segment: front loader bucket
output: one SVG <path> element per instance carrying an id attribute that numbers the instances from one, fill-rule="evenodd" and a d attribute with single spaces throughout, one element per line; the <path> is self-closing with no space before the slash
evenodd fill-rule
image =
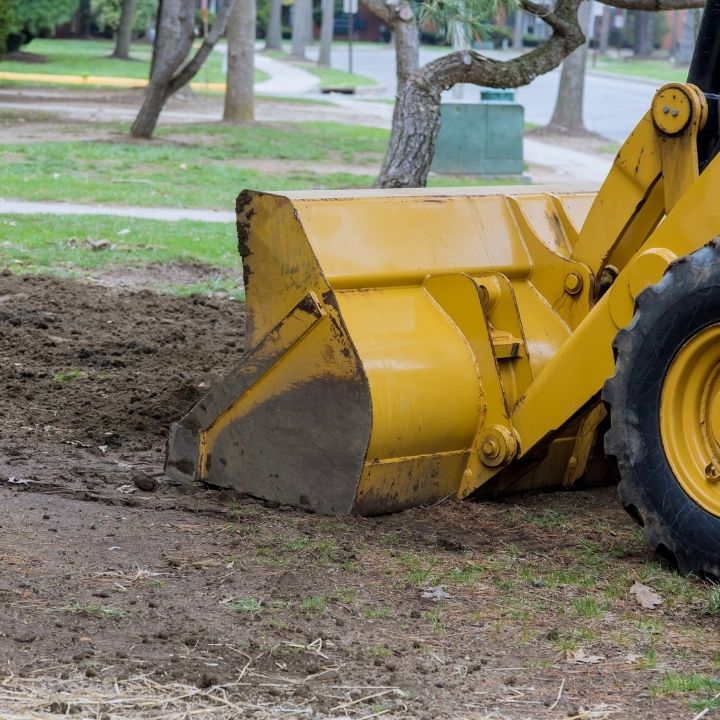
<path id="1" fill-rule="evenodd" d="M 171 430 L 166 465 L 168 475 L 184 481 L 200 481 L 319 512 L 377 514 L 429 502 L 457 492 L 469 462 L 478 428 L 486 409 L 479 359 L 495 364 L 487 330 L 478 285 L 471 278 L 491 271 L 524 282 L 533 266 L 516 218 L 517 212 L 547 223 L 542 205 L 562 204 L 564 222 L 580 225 L 593 196 L 580 195 L 550 198 L 528 194 L 527 212 L 518 210 L 518 198 L 480 191 L 448 191 L 442 194 L 416 191 L 274 195 L 244 191 L 237 200 L 237 223 L 247 297 L 247 352 L 239 365 Z M 550 306 L 544 335 L 571 332 L 550 324 Z M 513 344 L 504 340 L 497 357 L 511 357 Z M 518 301 L 545 305 L 518 288 Z M 521 336 L 515 346 L 518 357 L 525 342 Z"/>

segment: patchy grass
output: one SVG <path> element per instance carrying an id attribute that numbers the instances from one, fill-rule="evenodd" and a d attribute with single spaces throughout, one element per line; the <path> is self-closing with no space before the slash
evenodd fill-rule
<path id="1" fill-rule="evenodd" d="M 108 606 L 98 604 L 74 602 L 69 604 L 51 608 L 51 612 L 61 613 L 78 614 L 90 616 L 101 619 L 107 619 L 118 620 L 123 618 L 127 615 L 123 610 Z"/>
<path id="2" fill-rule="evenodd" d="M 229 153 L 237 159 L 246 158 L 348 163 L 372 165 L 380 161 L 385 151 L 389 136 L 389 131 L 378 128 L 318 121 L 297 123 L 260 123 L 239 127 L 220 123 L 184 125 L 180 128 L 160 128 L 156 136 L 171 138 L 177 134 L 188 135 L 207 145 L 206 138 L 211 137 L 215 141 L 210 148 L 203 148 L 212 159 L 221 159 Z"/>
<path id="3" fill-rule="evenodd" d="M 326 88 L 338 88 L 369 87 L 377 85 L 377 82 L 372 78 L 348 72 L 335 68 L 321 67 L 313 63 L 307 64 L 304 63 L 300 65 L 309 72 L 315 75 L 320 79 L 321 87 Z"/>
<path id="4" fill-rule="evenodd" d="M 197 263 L 208 266 L 208 279 L 196 283 L 159 285 L 160 289 L 180 295 L 199 293 L 222 293 L 238 298 L 244 297 L 234 225 L 215 224 L 185 221 L 178 223 L 105 216 L 40 216 L 0 216 L 0 265 L 17 273 L 49 273 L 64 276 L 92 275 L 93 271 L 119 266 L 127 267 L 172 263 Z M 67 370 L 63 375 L 56 378 L 56 382 L 68 382 L 76 378 Z"/>
<path id="5" fill-rule="evenodd" d="M 244 128 L 209 124 L 160 129 L 157 142 L 136 143 L 123 133 L 111 141 L 85 142 L 65 141 L 0 146 L 0 196 L 19 199 L 76 201 L 115 204 L 232 209 L 236 195 L 246 187 L 269 190 L 371 187 L 373 176 L 338 171 L 322 172 L 313 168 L 320 163 L 379 164 L 388 136 L 385 130 L 321 122 L 289 124 L 259 124 Z M 307 163 L 308 167 L 293 167 L 264 172 L 251 168 L 254 159 Z"/>
<path id="6" fill-rule="evenodd" d="M 85 378 L 87 377 L 87 371 L 74 368 L 64 371 L 58 372 L 53 376 L 53 380 L 58 383 L 62 384 Z"/>
<path id="7" fill-rule="evenodd" d="M 23 51 L 43 56 L 48 60 L 43 63 L 28 63 L 9 60 L 3 60 L 0 66 L 1 71 L 28 74 L 37 73 L 55 75 L 115 77 L 135 79 L 146 81 L 149 75 L 152 46 L 148 43 L 134 43 L 131 47 L 131 60 L 122 60 L 110 57 L 114 49 L 114 43 L 110 40 L 95 39 L 87 40 L 45 39 L 37 38 L 22 48 Z M 222 57 L 220 53 L 212 52 L 197 75 L 194 82 L 224 82 L 225 77 L 222 71 Z M 269 75 L 263 71 L 255 70 L 255 83 L 269 79 Z"/>
<path id="8" fill-rule="evenodd" d="M 228 603 L 228 608 L 233 611 L 239 613 L 249 613 L 254 614 L 259 613 L 262 609 L 260 602 L 250 597 L 242 597 Z"/>
<path id="9" fill-rule="evenodd" d="M 720 585 L 713 585 L 713 586 L 708 593 L 707 606 L 707 614 L 716 616 L 720 614 Z"/>
<path id="10" fill-rule="evenodd" d="M 598 58 L 596 66 L 592 68 L 599 71 L 612 73 L 620 75 L 640 77 L 658 81 L 658 83 L 681 82 L 687 82 L 687 68 L 677 68 L 668 60 L 628 60 L 605 58 Z"/>
<path id="11" fill-rule="evenodd" d="M 9 199 L 60 201 L 121 205 L 191 207 L 232 210 L 237 193 L 246 188 L 274 191 L 371 187 L 385 150 L 388 134 L 386 130 L 327 122 L 261 123 L 241 127 L 212 123 L 160 128 L 155 141 L 137 142 L 130 139 L 123 124 L 102 126 L 114 134 L 110 140 L 87 142 L 73 140 L 1 145 L 0 150 L 0 196 Z M 485 178 L 430 175 L 429 187 L 496 185 L 518 184 L 519 178 Z M 358 172 L 358 167 L 368 167 L 368 174 Z M 352 172 L 344 171 L 344 165 L 352 165 Z"/>
<path id="12" fill-rule="evenodd" d="M 687 697 L 692 710 L 701 710 L 708 709 L 712 711 L 720 709 L 720 679 L 697 673 L 685 673 L 672 671 L 667 673 L 663 678 L 655 683 L 652 687 L 653 694 L 657 696 L 672 695 L 683 695 Z"/>
<path id="13" fill-rule="evenodd" d="M 370 619 L 375 619 L 388 618 L 393 617 L 395 613 L 392 607 L 385 606 L 374 608 L 365 608 L 363 611 L 363 617 Z"/>
<path id="14" fill-rule="evenodd" d="M 311 596 L 302 600 L 300 604 L 300 608 L 313 614 L 317 614 L 324 613 L 326 609 L 326 602 L 324 597 L 320 596 Z"/>

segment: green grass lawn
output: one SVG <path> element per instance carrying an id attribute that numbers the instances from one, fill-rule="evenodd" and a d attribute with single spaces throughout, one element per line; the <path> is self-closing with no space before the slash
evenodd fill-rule
<path id="1" fill-rule="evenodd" d="M 675 82 L 683 82 L 687 80 L 688 68 L 677 68 L 668 60 L 616 60 L 602 57 L 593 68 L 603 72 L 608 72 L 622 75 L 640 77 L 656 80 L 660 83 Z"/>
<path id="2" fill-rule="evenodd" d="M 110 140 L 88 142 L 75 140 L 9 144 L 0 144 L 0 198 L 125 205 L 203 208 L 232 210 L 237 193 L 246 188 L 274 191 L 371 187 L 387 144 L 388 130 L 326 122 L 302 123 L 259 123 L 241 127 L 217 123 L 164 127 L 158 130 L 154 142 L 135 142 L 129 138 L 126 126 L 117 123 L 106 126 L 115 134 Z M 512 184 L 514 180 L 449 176 L 431 176 L 430 187 Z M 345 164 L 368 167 L 368 174 L 342 171 Z M 253 168 L 253 160 L 264 161 L 263 169 Z M 321 162 L 331 167 L 323 172 Z M 289 168 L 282 161 L 293 161 Z"/>
<path id="3" fill-rule="evenodd" d="M 233 208 L 235 197 L 244 188 L 275 190 L 319 188 L 369 187 L 374 177 L 339 172 L 322 174 L 309 170 L 293 170 L 283 173 L 266 173 L 242 167 L 241 161 L 230 159 L 211 159 L 204 157 L 200 149 L 157 145 L 151 146 L 105 143 L 60 142 L 35 144 L 28 146 L 3 146 L 1 154 L 4 164 L 0 172 L 0 197 L 34 200 L 54 200 L 127 205 L 180 207 L 202 207 L 228 210 Z"/>
<path id="4" fill-rule="evenodd" d="M 0 145 L 0 196 L 7 198 L 157 206 L 233 209 L 235 196 L 245 187 L 270 190 L 370 187 L 373 180 L 372 169 L 366 175 L 312 170 L 314 162 L 379 163 L 387 141 L 387 131 L 332 123 L 300 123 L 236 127 L 217 124 L 164 128 L 158 132 L 159 142 L 133 143 L 127 135 L 118 133 L 116 142 L 92 142 L 66 141 Z M 308 163 L 308 169 L 291 169 L 265 173 L 243 165 L 243 160 L 253 158 L 302 161 Z M 169 142 L 167 137 L 182 134 L 180 141 Z"/>
<path id="5" fill-rule="evenodd" d="M 48 59 L 46 63 L 28 63 L 3 60 L 0 64 L 0 71 L 22 73 L 34 73 L 60 75 L 120 77 L 144 80 L 148 79 L 152 47 L 147 43 L 133 43 L 131 50 L 132 60 L 127 61 L 109 57 L 115 47 L 111 40 L 77 40 L 35 39 L 30 43 L 23 47 L 23 51 L 44 56 Z M 195 78 L 194 82 L 224 82 L 225 78 L 222 72 L 222 55 L 213 51 Z M 261 82 L 270 78 L 267 73 L 255 70 L 255 83 Z"/>
<path id="6" fill-rule="evenodd" d="M 301 67 L 320 78 L 321 87 L 343 88 L 346 87 L 368 87 L 378 85 L 374 79 L 365 76 L 354 74 L 335 68 L 321 67 L 315 64 L 309 63 L 302 63 Z"/>
<path id="7" fill-rule="evenodd" d="M 220 291 L 242 298 L 242 275 L 234 224 L 205 223 L 192 221 L 168 222 L 105 216 L 0 216 L 0 268 L 7 268 L 17 273 L 48 273 L 72 277 L 86 275 L 93 271 L 118 266 L 142 266 L 175 262 L 199 263 L 230 272 L 210 274 L 202 288 L 191 284 L 181 288 L 167 288 L 179 295 L 194 291 Z"/>

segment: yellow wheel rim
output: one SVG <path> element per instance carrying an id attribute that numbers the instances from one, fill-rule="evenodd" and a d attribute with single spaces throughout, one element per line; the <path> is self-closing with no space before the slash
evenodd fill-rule
<path id="1" fill-rule="evenodd" d="M 713 515 L 720 516 L 720 323 L 701 330 L 681 348 L 673 360 L 662 387 L 660 407 L 660 425 L 661 437 L 666 456 L 676 478 L 687 494 L 700 506 Z"/>

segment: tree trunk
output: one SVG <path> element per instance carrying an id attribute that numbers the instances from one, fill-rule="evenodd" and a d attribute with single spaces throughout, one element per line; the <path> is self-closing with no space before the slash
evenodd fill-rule
<path id="1" fill-rule="evenodd" d="M 194 37 L 194 24 L 195 4 L 194 0 L 162 0 L 162 13 L 158 27 L 162 27 L 162 33 L 156 36 L 154 65 L 143 103 L 133 124 L 130 133 L 132 137 L 149 139 L 154 131 L 160 112 L 169 98 L 188 83 L 198 71 L 224 31 L 229 13 L 233 8 L 234 0 L 225 0 L 219 10 L 215 21 L 209 33 L 193 57 L 186 62 L 189 55 Z"/>
<path id="2" fill-rule="evenodd" d="M 635 21 L 634 46 L 634 51 L 635 57 L 642 58 L 651 57 L 654 47 L 654 16 L 651 12 L 638 11 L 634 13 Z"/>
<path id="3" fill-rule="evenodd" d="M 254 117 L 254 48 L 256 32 L 256 0 L 236 0 L 235 5 L 228 19 L 227 31 L 228 61 L 227 83 L 223 118 L 224 122 L 239 122 L 252 121 Z"/>
<path id="4" fill-rule="evenodd" d="M 519 7 L 515 11 L 514 22 L 513 49 L 517 51 L 521 51 L 523 47 L 523 42 L 525 19 L 523 13 Z"/>
<path id="5" fill-rule="evenodd" d="M 158 4 L 156 12 L 153 42 L 153 47 L 149 77 L 152 78 L 154 74 L 156 65 L 158 47 L 161 47 L 161 41 L 160 37 L 162 24 L 162 17 L 164 0 L 158 0 Z"/>
<path id="6" fill-rule="evenodd" d="M 587 132 L 583 121 L 584 87 L 588 47 L 587 41 L 563 61 L 557 99 L 553 114 L 548 128 L 561 132 L 566 132 L 572 134 L 581 134 Z M 590 21 L 590 2 L 583 2 L 580 6 L 578 12 L 578 22 L 584 34 L 587 34 Z"/>
<path id="7" fill-rule="evenodd" d="M 307 15 L 305 25 L 306 32 L 305 47 L 314 45 L 314 19 L 313 2 L 310 0 L 306 5 L 306 11 Z"/>
<path id="8" fill-rule="evenodd" d="M 391 27 L 393 32 L 396 54 L 396 67 L 397 89 L 398 93 L 411 75 L 419 69 L 419 47 L 420 43 L 419 30 L 414 18 L 410 21 L 400 17 L 394 19 Z"/>
<path id="9" fill-rule="evenodd" d="M 389 26 L 393 34 L 396 53 L 396 72 L 398 93 L 409 77 L 419 68 L 419 31 L 412 7 L 406 0 L 360 0 L 364 6 Z"/>
<path id="10" fill-rule="evenodd" d="M 580 0 L 558 0 L 555 12 L 549 12 L 542 6 L 526 3 L 544 13 L 544 19 L 553 29 L 553 34 L 544 44 L 519 57 L 503 62 L 485 57 L 473 51 L 454 52 L 432 61 L 412 74 L 398 91 L 389 145 L 375 187 L 391 188 L 408 187 L 423 187 L 426 183 L 439 127 L 441 93 L 460 82 L 502 88 L 518 87 L 529 83 L 536 77 L 557 67 L 567 55 L 584 42 L 584 37 L 577 22 L 577 6 Z"/>
<path id="11" fill-rule="evenodd" d="M 270 0 L 268 28 L 267 29 L 265 50 L 282 50 L 282 4 L 281 0 Z"/>
<path id="12" fill-rule="evenodd" d="M 331 65 L 331 53 L 333 36 L 334 18 L 334 0 L 322 0 L 322 18 L 320 38 L 320 45 L 318 59 L 318 65 L 328 67 Z"/>
<path id="13" fill-rule="evenodd" d="M 699 25 L 697 20 L 699 13 L 695 10 L 686 10 L 683 24 L 683 28 L 676 57 L 676 64 L 679 66 L 689 66 L 691 62 L 693 54 Z"/>
<path id="14" fill-rule="evenodd" d="M 292 10 L 292 32 L 291 57 L 298 60 L 306 60 L 305 50 L 308 32 L 307 24 L 308 14 L 308 6 L 311 5 L 311 0 L 295 0 Z"/>
<path id="15" fill-rule="evenodd" d="M 607 54 L 609 43 L 609 38 L 611 27 L 611 11 L 609 7 L 603 7 L 603 12 L 601 22 L 600 33 L 598 45 L 598 50 L 600 54 Z"/>
<path id="16" fill-rule="evenodd" d="M 115 48 L 112 57 L 126 60 L 130 58 L 130 47 L 135 9 L 136 0 L 123 0 L 121 14 L 117 32 Z"/>

